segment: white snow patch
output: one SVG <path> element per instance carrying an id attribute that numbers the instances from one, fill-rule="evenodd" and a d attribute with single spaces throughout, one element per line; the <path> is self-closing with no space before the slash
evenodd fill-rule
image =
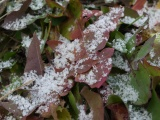
<path id="1" fill-rule="evenodd" d="M 128 109 L 129 113 L 130 120 L 152 120 L 152 116 L 150 112 L 149 114 L 148 111 L 141 107 L 142 108 L 137 108 L 132 105 L 129 105 Z"/>
<path id="2" fill-rule="evenodd" d="M 86 114 L 85 110 L 85 106 L 83 105 L 79 105 L 77 106 L 79 110 L 78 120 L 93 120 L 93 111 L 91 109 L 90 113 Z"/>
<path id="3" fill-rule="evenodd" d="M 0 72 L 5 68 L 11 68 L 14 62 L 14 60 L 12 59 L 5 61 L 1 61 L 0 59 Z"/>
<path id="4" fill-rule="evenodd" d="M 114 76 L 109 76 L 108 80 L 106 81 L 108 82 L 110 87 L 111 87 L 114 93 L 115 94 L 121 97 L 122 100 L 126 103 L 129 101 L 133 102 L 137 101 L 138 97 L 138 93 L 130 84 L 130 79 L 131 79 L 128 74 L 124 74 L 120 75 L 122 74 L 118 74 Z"/>

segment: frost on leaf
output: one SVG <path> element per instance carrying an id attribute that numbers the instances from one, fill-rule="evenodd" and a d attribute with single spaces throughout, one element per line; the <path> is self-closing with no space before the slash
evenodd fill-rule
<path id="1" fill-rule="evenodd" d="M 24 14 L 25 15 L 26 10 L 27 10 L 29 5 L 31 2 L 31 0 L 27 0 L 27 2 L 26 0 L 18 11 L 14 11 L 9 14 L 5 19 L 3 24 L 2 25 L 3 28 L 8 29 L 15 29 L 11 27 L 13 27 L 13 25 L 12 24 L 17 22 L 19 18 L 20 19 L 23 18 Z M 16 25 L 15 27 L 17 27 Z"/>
<path id="2" fill-rule="evenodd" d="M 116 27 L 119 21 L 119 18 L 123 16 L 123 8 L 111 8 L 109 13 L 104 14 L 106 15 L 101 15 L 95 23 L 88 26 L 83 32 L 84 36 L 83 39 L 85 43 L 85 48 L 86 46 L 87 51 L 91 53 L 102 49 L 105 47 L 106 43 L 108 40 L 109 36 L 109 32 L 114 30 L 115 28 L 116 30 Z"/>

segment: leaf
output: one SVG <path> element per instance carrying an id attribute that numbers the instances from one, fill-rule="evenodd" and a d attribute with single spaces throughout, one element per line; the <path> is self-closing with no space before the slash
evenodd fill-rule
<path id="1" fill-rule="evenodd" d="M 148 72 L 143 66 L 140 62 L 139 65 L 138 70 L 133 72 L 133 74 L 131 74 L 131 86 L 138 92 L 138 96 L 139 96 L 137 101 L 135 102 L 133 103 L 137 105 L 142 105 L 147 103 L 151 95 L 150 87 L 151 83 L 150 76 Z"/>
<path id="2" fill-rule="evenodd" d="M 146 41 L 139 51 L 138 52 L 134 60 L 135 61 L 141 60 L 142 59 L 149 53 L 152 48 L 154 41 L 156 37 L 157 36 L 154 36 L 152 37 Z"/>
<path id="3" fill-rule="evenodd" d="M 130 16 L 132 18 L 138 18 L 139 16 L 139 14 L 134 10 L 130 8 L 126 7 L 125 6 L 124 15 L 125 16 Z"/>
<path id="4" fill-rule="evenodd" d="M 25 12 L 28 8 L 31 2 L 31 0 L 26 0 L 23 4 L 21 8 L 17 11 L 14 11 L 12 12 L 8 15 L 7 16 L 4 20 L 4 23 L 2 25 L 3 28 L 7 28 L 8 24 L 12 23 L 18 19 L 22 18 L 25 14 Z"/>
<path id="5" fill-rule="evenodd" d="M 59 120 L 71 120 L 71 116 L 67 109 L 66 108 L 62 108 L 61 112 L 60 110 L 57 111 L 58 119 Z"/>
<path id="6" fill-rule="evenodd" d="M 11 101 L 7 101 L 9 102 L 0 102 L 1 106 L 2 106 L 11 113 L 18 118 L 18 117 L 22 116 L 22 111 L 18 109 L 18 106 Z"/>
<path id="7" fill-rule="evenodd" d="M 69 19 L 67 20 L 60 25 L 60 33 L 65 37 L 70 40 L 73 40 L 77 38 L 82 38 L 82 32 L 81 25 L 78 20 L 73 18 L 74 17 L 69 17 L 71 18 L 67 18 Z"/>
<path id="8" fill-rule="evenodd" d="M 32 70 L 36 70 L 38 75 L 43 75 L 44 68 L 43 63 L 41 56 L 40 49 L 40 42 L 37 37 L 35 33 L 34 33 L 32 42 L 31 43 L 28 50 L 27 57 L 27 61 L 24 72 L 30 72 Z"/>
<path id="9" fill-rule="evenodd" d="M 107 106 L 111 111 L 111 119 L 114 120 L 129 120 L 129 115 L 128 111 L 126 107 L 123 103 L 115 103 L 117 104 L 112 104 L 108 106 Z"/>
<path id="10" fill-rule="evenodd" d="M 134 10 L 141 10 L 146 2 L 148 0 L 137 0 L 133 7 L 131 8 Z"/>
<path id="11" fill-rule="evenodd" d="M 5 108 L 0 105 L 0 119 L 4 119 L 4 118 L 8 113 L 8 112 Z"/>
<path id="12" fill-rule="evenodd" d="M 115 95 L 111 95 L 108 97 L 107 104 L 106 102 L 107 106 L 112 104 L 119 103 L 123 103 L 123 102 L 119 96 Z"/>
<path id="13" fill-rule="evenodd" d="M 75 114 L 76 114 L 76 117 L 78 117 L 79 111 L 76 105 L 76 101 L 74 96 L 71 91 L 70 93 L 69 91 L 68 98 L 70 103 L 73 109 Z"/>
<path id="14" fill-rule="evenodd" d="M 158 120 L 160 117 L 159 111 L 160 105 L 160 99 L 159 99 L 155 90 L 153 90 L 152 93 L 152 97 L 148 105 L 147 109 L 152 115 L 152 120 Z"/>
<path id="15" fill-rule="evenodd" d="M 155 66 L 150 65 L 146 60 L 143 60 L 143 65 L 148 72 L 149 72 L 151 76 L 155 77 L 156 76 L 160 76 L 160 68 Z"/>
<path id="16" fill-rule="evenodd" d="M 72 13 L 73 18 L 76 19 L 80 19 L 80 18 L 82 15 L 82 3 L 81 5 L 80 0 L 70 0 L 68 6 L 67 5 L 67 10 L 68 10 L 71 15 Z"/>
<path id="17" fill-rule="evenodd" d="M 127 51 L 127 56 L 128 58 L 132 57 L 132 55 L 134 51 L 136 44 L 135 42 L 136 38 L 134 34 L 128 41 L 126 45 Z"/>
<path id="18" fill-rule="evenodd" d="M 8 1 L 6 0 L 4 0 L 0 2 L 0 15 L 3 13 L 6 7 Z"/>
<path id="19" fill-rule="evenodd" d="M 82 91 L 81 89 L 81 94 L 86 100 L 89 105 L 90 109 L 93 110 L 93 120 L 104 120 L 104 110 L 103 101 L 99 94 L 89 90 L 87 87 L 83 87 Z"/>
<path id="20" fill-rule="evenodd" d="M 50 0 L 45 0 L 47 5 L 51 8 L 59 8 L 63 10 L 64 8 L 60 5 L 54 1 Z"/>

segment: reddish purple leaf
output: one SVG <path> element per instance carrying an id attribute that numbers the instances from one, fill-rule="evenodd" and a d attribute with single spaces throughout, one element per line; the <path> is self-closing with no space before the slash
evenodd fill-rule
<path id="1" fill-rule="evenodd" d="M 4 20 L 4 24 L 3 22 L 2 27 L 6 26 L 14 21 L 16 21 L 16 19 L 18 19 L 22 18 L 25 14 L 25 12 L 28 8 L 32 0 L 26 0 L 23 4 L 21 8 L 17 11 L 15 11 L 11 12 Z"/>
<path id="2" fill-rule="evenodd" d="M 89 90 L 87 87 L 85 87 L 81 90 L 81 94 L 86 100 L 89 105 L 90 109 L 93 110 L 93 120 L 104 120 L 104 110 L 103 101 L 99 94 Z"/>
<path id="3" fill-rule="evenodd" d="M 37 37 L 35 33 L 34 33 L 32 42 L 31 43 L 28 50 L 27 57 L 27 61 L 24 72 L 30 72 L 32 70 L 36 70 L 38 75 L 43 75 L 44 68 L 43 63 L 41 56 L 40 49 L 40 42 Z"/>
<path id="4" fill-rule="evenodd" d="M 62 42 L 55 40 L 51 40 L 47 41 L 48 46 L 54 50 L 58 45 L 62 43 Z"/>

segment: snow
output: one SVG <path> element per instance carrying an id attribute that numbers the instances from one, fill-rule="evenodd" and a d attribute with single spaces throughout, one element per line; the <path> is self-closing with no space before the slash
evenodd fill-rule
<path id="1" fill-rule="evenodd" d="M 56 68 L 63 68 L 73 62 L 74 62 L 75 58 L 75 54 L 73 53 L 77 52 L 76 53 L 80 52 L 81 48 L 80 47 L 81 44 L 78 39 L 77 39 L 72 42 L 61 36 L 60 39 L 60 41 L 64 42 L 63 43 L 57 46 L 55 50 L 58 54 L 56 54 L 54 60 L 53 59 L 53 64 L 54 64 Z"/>
<path id="2" fill-rule="evenodd" d="M 150 112 L 149 114 L 148 111 L 141 107 L 142 108 L 137 108 L 132 105 L 129 105 L 128 108 L 130 119 L 131 120 L 152 120 L 152 116 Z"/>
<path id="3" fill-rule="evenodd" d="M 116 1 L 114 0 L 104 0 L 106 4 L 107 3 L 110 3 Z"/>
<path id="4" fill-rule="evenodd" d="M 149 21 L 148 25 L 149 29 L 153 29 L 156 24 L 160 23 L 160 18 L 159 20 L 160 16 L 160 9 L 157 9 L 157 8 L 153 6 L 154 7 L 148 7 L 148 3 L 146 1 L 146 3 L 142 9 L 138 11 L 136 11 L 140 14 L 138 15 L 143 15 L 147 14 Z"/>
<path id="5" fill-rule="evenodd" d="M 77 105 L 77 106 L 79 110 L 78 120 L 93 120 L 93 111 L 91 109 L 90 113 L 86 114 L 85 110 L 85 106 L 83 105 Z"/>
<path id="6" fill-rule="evenodd" d="M 112 47 L 119 51 L 123 53 L 126 53 L 127 52 L 126 45 L 126 41 L 125 41 L 122 39 L 114 39 L 112 42 L 113 46 Z"/>
<path id="7" fill-rule="evenodd" d="M 22 18 L 14 20 L 16 21 L 11 21 L 8 23 L 4 25 L 1 26 L 4 28 L 10 30 L 18 30 L 23 29 L 29 24 L 33 21 L 37 19 L 38 17 L 39 16 L 34 16 L 30 14 L 26 14 L 28 15 L 22 17 Z"/>
<path id="8" fill-rule="evenodd" d="M 8 115 L 4 117 L 3 120 L 16 120 L 16 118 L 10 115 Z"/>
<path id="9" fill-rule="evenodd" d="M 148 17 L 146 15 L 145 17 L 141 16 L 141 17 L 136 19 L 129 16 L 126 16 L 122 19 L 121 20 L 122 22 L 128 24 L 132 24 L 138 27 L 139 27 L 143 26 L 146 21 L 147 21 Z"/>
<path id="10" fill-rule="evenodd" d="M 66 68 L 62 71 L 57 73 L 53 67 L 54 66 L 49 66 L 45 68 L 45 71 L 44 76 L 38 76 L 36 73 L 36 71 L 32 71 L 28 73 L 23 73 L 25 74 L 21 77 L 22 81 L 22 85 L 25 84 L 26 84 L 26 86 L 22 88 L 30 91 L 29 92 L 30 96 L 26 97 L 25 98 L 19 95 L 12 95 L 8 96 L 8 99 L 14 101 L 15 104 L 17 104 L 19 110 L 20 109 L 22 111 L 23 115 L 24 116 L 28 114 L 34 109 L 38 106 L 44 105 L 45 110 L 42 110 L 42 107 L 39 108 L 37 112 L 43 112 L 47 110 L 46 107 L 48 108 L 50 103 L 54 102 L 52 103 L 58 104 L 60 101 L 58 96 L 63 93 L 66 88 L 69 89 L 72 87 L 72 83 L 73 83 L 71 79 L 67 79 L 67 76 L 69 73 L 68 69 Z M 32 81 L 32 83 L 27 85 L 26 83 L 30 83 L 28 82 Z M 45 105 L 42 104 L 46 103 L 45 104 Z"/>
<path id="11" fill-rule="evenodd" d="M 114 93 L 115 94 L 121 97 L 121 98 L 126 104 L 128 101 L 132 102 L 136 102 L 138 98 L 138 93 L 130 84 L 130 80 L 131 80 L 128 74 L 117 74 L 113 76 L 109 76 L 107 82 L 109 83 L 110 89 L 111 87 Z"/>
<path id="12" fill-rule="evenodd" d="M 32 0 L 31 4 L 28 6 L 33 10 L 38 10 L 42 8 L 46 3 L 45 0 Z"/>
<path id="13" fill-rule="evenodd" d="M 113 62 L 113 66 L 114 66 L 126 71 L 127 72 L 131 71 L 130 70 L 129 64 L 128 61 L 123 58 L 121 53 L 117 51 L 115 51 L 113 57 L 112 58 Z"/>
<path id="14" fill-rule="evenodd" d="M 12 59 L 5 61 L 1 61 L 0 59 L 0 73 L 3 69 L 7 68 L 11 68 L 14 62 L 14 60 Z"/>
<path id="15" fill-rule="evenodd" d="M 7 13 L 9 13 L 13 11 L 18 11 L 21 7 L 23 5 L 23 1 L 26 1 L 24 0 L 20 0 L 22 1 L 13 0 L 15 1 L 11 1 L 7 6 Z"/>
<path id="16" fill-rule="evenodd" d="M 26 48 L 27 51 L 28 49 L 33 38 L 34 37 L 30 38 L 29 36 L 25 36 L 25 34 L 22 38 L 22 42 L 21 43 L 24 48 Z M 38 32 L 36 32 L 37 37 L 40 41 L 40 49 L 42 49 L 45 43 L 45 40 L 41 38 L 42 34 L 41 30 L 40 32 L 39 30 Z"/>
<path id="17" fill-rule="evenodd" d="M 120 13 L 123 12 L 124 8 L 111 8 L 110 12 L 105 14 L 106 15 L 101 15 L 98 19 L 94 24 L 91 24 L 83 31 L 84 35 L 84 40 L 88 42 L 85 42 L 85 47 L 89 53 L 90 52 L 93 53 L 100 43 L 102 43 L 103 40 L 108 41 L 108 37 L 103 35 L 106 34 L 104 33 L 108 31 L 112 31 L 116 28 L 117 24 L 117 23 L 114 22 L 115 16 L 118 14 L 120 14 L 121 17 L 124 15 Z M 94 35 L 93 39 L 88 41 L 87 35 L 89 32 Z"/>

